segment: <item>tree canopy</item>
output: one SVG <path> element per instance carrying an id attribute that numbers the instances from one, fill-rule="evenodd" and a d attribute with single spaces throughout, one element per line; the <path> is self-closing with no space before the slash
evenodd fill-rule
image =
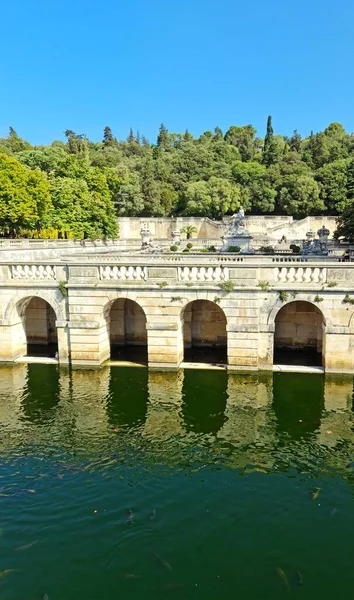
<path id="1" fill-rule="evenodd" d="M 257 214 L 285 214 L 300 218 L 309 215 L 325 213 L 340 215 L 354 198 L 354 138 L 338 123 L 331 123 L 323 132 L 313 133 L 302 139 L 296 129 L 290 137 L 277 134 L 273 121 L 269 115 L 264 139 L 258 136 L 252 125 L 230 126 L 224 133 L 218 126 L 195 137 L 187 130 L 182 133 L 173 133 L 162 123 L 153 143 L 130 127 L 126 140 L 118 140 L 108 125 L 103 129 L 101 142 L 92 141 L 84 134 L 68 129 L 64 132 L 65 141 L 54 140 L 49 146 L 32 146 L 11 127 L 8 136 L 0 139 L 0 234 L 20 234 L 23 230 L 36 232 L 49 227 L 56 229 L 60 235 L 86 237 L 116 235 L 116 216 L 164 216 L 177 215 L 206 216 L 217 219 L 234 212 L 242 204 L 247 212 Z"/>

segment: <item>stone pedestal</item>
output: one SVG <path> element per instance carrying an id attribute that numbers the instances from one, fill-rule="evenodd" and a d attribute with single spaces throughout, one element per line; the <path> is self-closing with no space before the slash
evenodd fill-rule
<path id="1" fill-rule="evenodd" d="M 236 246 L 240 247 L 240 252 L 245 253 L 252 253 L 254 252 L 251 246 L 251 242 L 253 238 L 250 234 L 241 235 L 237 235 L 227 234 L 222 238 L 223 242 L 223 246 L 221 251 L 226 252 L 229 247 Z"/>

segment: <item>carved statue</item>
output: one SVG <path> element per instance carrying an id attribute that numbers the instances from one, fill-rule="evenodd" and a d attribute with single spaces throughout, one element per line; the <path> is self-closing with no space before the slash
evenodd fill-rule
<path id="1" fill-rule="evenodd" d="M 244 210 L 242 206 L 240 206 L 240 208 L 238 212 L 233 215 L 232 216 L 232 221 L 231 226 L 228 233 L 229 233 L 233 235 L 243 235 L 247 234 L 248 236 L 248 232 L 245 225 L 245 215 Z"/>

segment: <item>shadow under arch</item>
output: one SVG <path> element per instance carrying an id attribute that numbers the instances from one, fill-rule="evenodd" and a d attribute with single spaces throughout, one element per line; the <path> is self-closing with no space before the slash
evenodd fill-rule
<path id="1" fill-rule="evenodd" d="M 104 315 L 107 325 L 110 347 L 110 354 L 111 360 L 140 362 L 146 365 L 148 360 L 146 316 L 144 310 L 139 303 L 128 298 L 118 298 L 109 302 L 104 309 Z"/>
<path id="2" fill-rule="evenodd" d="M 227 321 L 225 313 L 216 303 L 209 300 L 201 299 L 197 299 L 188 303 L 181 311 L 181 320 L 183 324 L 183 334 L 184 360 L 189 362 L 222 363 L 227 364 Z"/>
<path id="3" fill-rule="evenodd" d="M 6 310 L 13 317 L 13 311 L 16 311 L 20 321 L 18 332 L 18 345 L 19 355 L 50 357 L 54 357 L 58 351 L 58 340 L 56 324 L 58 317 L 57 313 L 51 302 L 45 298 L 38 295 L 34 295 L 21 298 Z"/>
<path id="4" fill-rule="evenodd" d="M 309 301 L 299 300 L 295 300 L 287 303 L 277 310 L 274 316 L 274 364 L 281 364 L 299 365 L 310 366 L 325 366 L 324 362 L 325 350 L 325 332 L 326 320 L 324 314 L 316 305 Z"/>

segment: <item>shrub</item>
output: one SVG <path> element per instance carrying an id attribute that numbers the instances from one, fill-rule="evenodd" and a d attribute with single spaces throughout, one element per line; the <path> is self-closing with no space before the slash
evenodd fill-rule
<path id="1" fill-rule="evenodd" d="M 172 245 L 170 248 L 171 251 L 174 252 L 178 251 L 178 247 L 176 245 Z"/>
<path id="2" fill-rule="evenodd" d="M 169 284 L 165 281 L 161 281 L 163 282 L 160 282 L 156 285 L 158 285 L 160 289 L 162 289 L 168 285 Z"/>
<path id="3" fill-rule="evenodd" d="M 219 284 L 219 288 L 226 292 L 226 293 L 230 293 L 234 288 L 234 284 L 230 281 L 226 281 Z"/>
<path id="4" fill-rule="evenodd" d="M 332 288 L 337 286 L 337 282 L 335 281 L 328 281 L 327 283 L 327 287 Z"/>
<path id="5" fill-rule="evenodd" d="M 314 298 L 314 302 L 318 303 L 323 301 L 323 298 L 317 295 Z"/>
<path id="6" fill-rule="evenodd" d="M 274 247 L 272 246 L 261 246 L 260 248 L 260 252 L 263 253 L 267 254 L 271 254 L 275 253 Z"/>
<path id="7" fill-rule="evenodd" d="M 354 304 L 354 298 L 352 298 L 348 295 L 350 294 L 346 294 L 342 302 L 344 303 L 353 304 Z"/>
<path id="8" fill-rule="evenodd" d="M 294 254 L 299 254 L 301 250 L 301 247 L 295 244 L 291 244 L 290 247 L 290 248 Z"/>
<path id="9" fill-rule="evenodd" d="M 184 253 L 188 253 L 191 251 L 187 248 L 184 248 L 182 252 Z"/>
<path id="10" fill-rule="evenodd" d="M 230 246 L 227 248 L 227 252 L 231 252 L 236 253 L 240 252 L 241 248 L 242 247 L 236 246 Z"/>
<path id="11" fill-rule="evenodd" d="M 262 289 L 262 290 L 267 291 L 269 290 L 269 282 L 267 281 L 261 281 L 256 285 Z"/>
<path id="12" fill-rule="evenodd" d="M 63 297 L 67 297 L 68 295 L 68 291 L 66 287 L 66 282 L 64 281 L 60 281 L 59 284 L 59 289 Z"/>
<path id="13" fill-rule="evenodd" d="M 186 248 L 190 249 L 193 248 L 193 244 L 190 242 L 186 244 Z"/>
<path id="14" fill-rule="evenodd" d="M 215 253 L 217 251 L 215 246 L 213 245 L 212 245 L 208 247 L 207 250 L 208 252 Z"/>
<path id="15" fill-rule="evenodd" d="M 285 291 L 279 291 L 279 300 L 282 302 L 286 302 L 288 298 L 288 293 Z"/>

